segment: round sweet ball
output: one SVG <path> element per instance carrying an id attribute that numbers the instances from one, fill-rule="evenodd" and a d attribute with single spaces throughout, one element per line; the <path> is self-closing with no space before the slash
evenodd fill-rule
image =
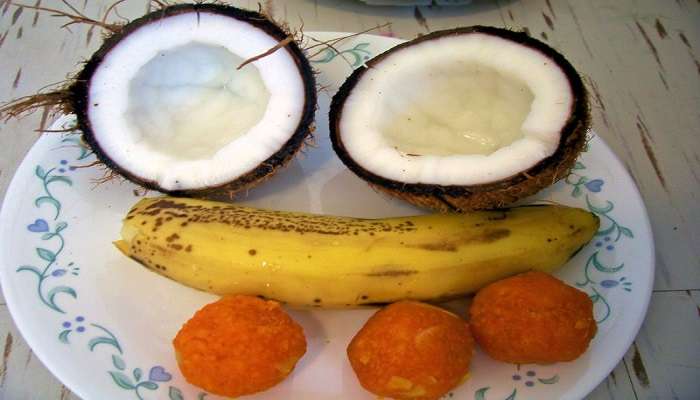
<path id="1" fill-rule="evenodd" d="M 585 352 L 597 330 L 592 302 L 587 294 L 546 273 L 540 272 L 528 272 L 501 280 L 487 286 L 479 291 L 469 309 L 471 327 L 476 341 L 486 353 L 496 360 L 517 364 L 534 363 L 545 364 L 576 359 Z"/>
<path id="2" fill-rule="evenodd" d="M 374 314 L 352 340 L 348 347 L 347 352 L 350 363 L 362 386 L 375 395 L 397 399 L 426 400 L 438 399 L 460 384 L 467 375 L 473 352 L 474 343 L 467 322 L 450 312 L 428 304 L 412 301 L 402 301 L 390 305 Z"/>
<path id="3" fill-rule="evenodd" d="M 302 328 L 281 307 L 279 303 L 250 296 L 237 295 L 225 297 L 200 309 L 181 329 L 173 340 L 178 366 L 187 381 L 213 394 L 231 397 L 236 397 L 266 390 L 285 379 L 293 369 L 298 361 L 306 352 L 306 341 Z"/>

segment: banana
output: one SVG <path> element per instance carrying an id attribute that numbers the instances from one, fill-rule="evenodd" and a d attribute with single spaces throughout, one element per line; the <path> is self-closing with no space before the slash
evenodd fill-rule
<path id="1" fill-rule="evenodd" d="M 586 210 L 553 205 L 523 207 L 466 214 L 439 214 L 380 219 L 363 219 L 257 209 L 224 203 L 182 198 L 160 197 L 140 200 L 125 217 L 120 239 L 114 243 L 119 250 L 151 270 L 190 287 L 218 294 L 241 294 L 258 295 L 298 306 L 345 307 L 392 302 L 400 299 L 433 300 L 450 298 L 473 292 L 493 281 L 528 270 L 551 271 L 565 263 L 592 238 L 599 226 L 598 218 Z"/>

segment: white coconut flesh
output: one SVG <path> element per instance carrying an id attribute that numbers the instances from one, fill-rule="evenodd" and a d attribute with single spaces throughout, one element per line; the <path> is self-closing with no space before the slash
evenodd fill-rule
<path id="1" fill-rule="evenodd" d="M 124 37 L 105 57 L 91 78 L 88 95 L 88 115 L 95 140 L 100 148 L 114 163 L 141 179 L 151 181 L 166 190 L 186 190 L 222 185 L 251 171 L 283 147 L 298 127 L 303 111 L 305 93 L 303 79 L 292 56 L 284 48 L 239 69 L 242 62 L 263 53 L 278 44 L 277 40 L 256 27 L 233 18 L 206 12 L 194 12 L 167 17 L 142 26 Z"/>
<path id="2" fill-rule="evenodd" d="M 362 167 L 376 175 L 399 182 L 465 186 L 489 183 L 511 177 L 530 168 L 555 152 L 559 144 L 561 132 L 572 112 L 573 93 L 565 73 L 548 57 L 536 50 L 506 39 L 482 33 L 472 33 L 427 40 L 393 52 L 364 72 L 346 99 L 339 124 L 340 138 L 349 156 Z"/>
<path id="3" fill-rule="evenodd" d="M 194 42 L 164 51 L 144 65 L 130 83 L 127 114 L 128 121 L 145 144 L 153 150 L 181 159 L 195 159 L 210 158 L 226 145 L 246 132 L 261 120 L 267 107 L 270 95 L 261 78 L 258 70 L 252 63 L 245 66 L 240 70 L 236 70 L 245 60 L 221 46 Z"/>

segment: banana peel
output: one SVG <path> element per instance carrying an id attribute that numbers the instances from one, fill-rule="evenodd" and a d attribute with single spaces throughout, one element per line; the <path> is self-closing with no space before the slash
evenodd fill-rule
<path id="1" fill-rule="evenodd" d="M 378 219 L 364 219 L 267 210 L 196 199 L 160 197 L 140 200 L 123 220 L 122 239 L 114 243 L 121 252 L 153 271 L 190 287 L 217 294 L 243 294 L 263 296 L 296 306 L 347 307 L 393 302 L 401 299 L 443 300 L 471 293 L 492 282 L 528 270 L 552 271 L 566 263 L 599 229 L 598 217 L 585 210 L 557 205 L 529 206 L 464 214 L 440 214 Z"/>

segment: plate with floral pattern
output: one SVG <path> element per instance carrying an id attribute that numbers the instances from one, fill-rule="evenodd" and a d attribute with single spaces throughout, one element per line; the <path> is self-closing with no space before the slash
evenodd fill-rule
<path id="1" fill-rule="evenodd" d="M 132 184 L 115 180 L 98 183 L 105 171 L 91 165 L 95 157 L 76 134 L 48 134 L 39 139 L 21 164 L 8 189 L 0 216 L 0 276 L 6 301 L 17 326 L 37 356 L 67 386 L 83 399 L 216 399 L 185 381 L 177 367 L 171 341 L 182 324 L 201 306 L 215 300 L 215 296 L 188 288 L 151 272 L 119 253 L 111 243 L 119 237 L 122 216 L 141 196 L 150 195 Z M 480 400 L 580 399 L 595 388 L 621 360 L 643 321 L 652 289 L 654 250 L 648 218 L 637 188 L 624 167 L 600 137 L 591 132 L 588 145 L 569 176 L 526 202 L 549 200 L 590 210 L 601 218 L 601 226 L 594 239 L 555 275 L 590 295 L 599 329 L 587 353 L 573 362 L 544 365 L 514 365 L 496 362 L 477 349 L 468 380 L 448 395 L 452 398 Z M 243 203 L 268 208 L 365 217 L 397 216 L 425 212 L 376 192 L 346 169 L 333 153 L 328 139 L 327 114 L 331 95 L 350 72 L 375 55 L 401 42 L 389 37 L 362 35 L 338 41 L 335 45 L 310 55 L 321 85 L 314 146 L 307 149 L 274 178 L 237 199 Z M 374 310 L 290 310 L 291 315 L 304 327 L 309 349 L 290 377 L 279 385 L 250 399 L 375 399 L 359 385 L 344 354 L 348 342 Z M 54 129 L 71 128 L 74 119 L 67 115 L 54 123 Z M 340 36 L 333 33 L 308 33 L 320 41 Z M 449 307 L 464 314 L 464 302 L 452 302 Z"/>

